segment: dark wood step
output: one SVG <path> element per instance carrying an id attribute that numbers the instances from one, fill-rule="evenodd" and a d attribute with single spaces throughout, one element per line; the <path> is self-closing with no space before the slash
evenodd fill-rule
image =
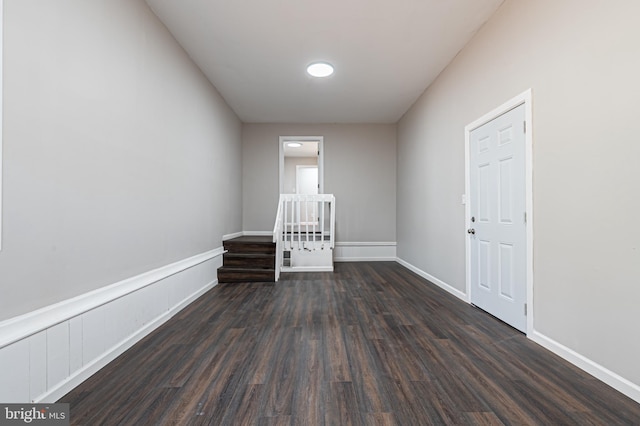
<path id="1" fill-rule="evenodd" d="M 275 269 L 275 254 L 249 253 L 236 253 L 228 252 L 223 255 L 223 263 L 224 267 L 257 269 Z"/>
<path id="2" fill-rule="evenodd" d="M 252 253 L 275 254 L 276 248 L 275 243 L 273 243 L 271 236 L 244 236 L 222 242 L 224 249 L 232 253 Z"/>
<path id="3" fill-rule="evenodd" d="M 218 282 L 221 283 L 248 282 L 275 282 L 275 269 L 260 269 L 238 268 L 224 267 L 224 266 L 218 269 Z"/>
<path id="4" fill-rule="evenodd" d="M 271 236 L 244 236 L 222 242 L 226 252 L 223 257 L 223 267 L 218 269 L 218 283 L 224 283 L 253 282 L 275 282 L 275 258 L 276 246 L 273 242 Z"/>

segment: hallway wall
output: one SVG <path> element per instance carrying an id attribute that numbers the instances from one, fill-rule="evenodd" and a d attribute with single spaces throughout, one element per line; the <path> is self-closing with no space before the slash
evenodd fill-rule
<path id="1" fill-rule="evenodd" d="M 638 194 L 640 146 L 637 135 L 637 100 L 640 96 L 640 28 L 636 22 L 640 12 L 638 1 L 605 2 L 576 0 L 527 2 L 508 0 L 398 123 L 398 256 L 458 290 L 465 292 L 465 219 L 461 196 L 464 192 L 464 126 L 531 87 L 533 95 L 534 303 L 534 327 L 540 335 L 584 364 L 623 377 L 640 399 L 640 341 L 636 326 L 640 321 L 637 303 L 640 298 L 640 228 L 636 217 L 640 207 Z"/>
<path id="2" fill-rule="evenodd" d="M 245 231 L 269 231 L 273 229 L 279 194 L 278 183 L 278 145 L 280 136 L 324 136 L 324 193 L 333 193 L 336 197 L 336 241 L 341 242 L 395 242 L 396 204 L 395 192 L 396 184 L 396 126 L 392 124 L 322 124 L 318 125 L 262 124 L 243 124 L 243 227 Z"/>
<path id="3" fill-rule="evenodd" d="M 222 235 L 241 230 L 241 122 L 142 0 L 78 1 L 20 0 L 4 2 L 3 244 L 0 253 L 0 321 L 88 292 L 221 246 Z"/>

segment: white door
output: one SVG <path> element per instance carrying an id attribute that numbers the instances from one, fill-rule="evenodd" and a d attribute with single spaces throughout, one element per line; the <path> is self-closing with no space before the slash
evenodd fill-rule
<path id="1" fill-rule="evenodd" d="M 468 230 L 470 241 L 470 254 L 471 302 L 475 305 L 521 331 L 526 332 L 526 225 L 525 106 L 520 105 L 476 129 L 470 133 L 470 226 Z"/>
<path id="2" fill-rule="evenodd" d="M 318 195 L 318 166 L 296 165 L 296 194 L 311 194 Z"/>
<path id="3" fill-rule="evenodd" d="M 318 195 L 318 166 L 300 165 L 296 165 L 296 194 L 313 195 Z M 299 206 L 300 210 L 299 215 L 299 223 L 302 225 L 317 225 L 318 207 L 317 203 L 308 201 L 306 202 L 301 202 Z"/>

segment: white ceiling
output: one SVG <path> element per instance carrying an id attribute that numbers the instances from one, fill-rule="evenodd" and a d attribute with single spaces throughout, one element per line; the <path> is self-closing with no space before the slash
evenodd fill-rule
<path id="1" fill-rule="evenodd" d="M 318 142 L 302 141 L 298 141 L 288 140 L 284 142 L 283 151 L 285 157 L 318 157 Z M 301 144 L 301 146 L 296 148 L 290 147 L 287 145 L 292 142 L 297 142 Z"/>
<path id="2" fill-rule="evenodd" d="M 153 10 L 238 115 L 243 122 L 268 123 L 395 123 L 495 11 L 504 0 L 162 0 L 146 0 Z M 308 76 L 305 71 L 307 64 L 318 60 L 330 62 L 335 66 L 335 74 L 325 80 Z"/>

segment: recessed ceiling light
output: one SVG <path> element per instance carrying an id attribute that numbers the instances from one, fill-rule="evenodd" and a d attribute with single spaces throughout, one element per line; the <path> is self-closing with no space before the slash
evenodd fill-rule
<path id="1" fill-rule="evenodd" d="M 291 142 L 286 144 L 288 145 L 286 146 L 293 148 L 297 148 L 302 147 L 302 144 L 297 142 Z"/>
<path id="2" fill-rule="evenodd" d="M 316 62 L 311 64 L 307 67 L 307 71 L 311 76 L 318 77 L 327 77 L 333 74 L 334 70 L 333 66 L 326 62 Z"/>

